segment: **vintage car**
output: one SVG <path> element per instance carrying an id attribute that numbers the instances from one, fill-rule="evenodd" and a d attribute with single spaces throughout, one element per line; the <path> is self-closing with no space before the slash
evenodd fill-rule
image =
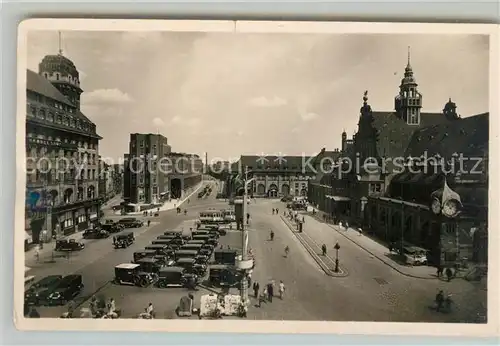
<path id="1" fill-rule="evenodd" d="M 85 248 L 85 247 L 84 243 L 78 242 L 74 239 L 64 239 L 62 240 L 57 240 L 55 246 L 55 251 L 77 251 L 81 250 Z"/>
<path id="2" fill-rule="evenodd" d="M 173 257 L 174 251 L 167 245 L 157 244 L 153 244 L 145 247 L 145 250 L 150 251 L 155 251 L 157 255 L 163 255 L 171 257 Z"/>
<path id="3" fill-rule="evenodd" d="M 157 239 L 150 242 L 154 245 L 161 245 L 170 246 L 171 242 L 171 240 L 165 239 Z"/>
<path id="4" fill-rule="evenodd" d="M 127 217 L 129 218 L 123 218 L 118 221 L 118 222 L 121 226 L 122 224 L 124 228 L 135 228 L 142 227 L 144 224 L 144 222 L 136 218 L 132 217 Z"/>
<path id="5" fill-rule="evenodd" d="M 163 240 L 171 242 L 173 239 L 178 238 L 174 235 L 161 235 L 157 237 L 157 240 Z"/>
<path id="6" fill-rule="evenodd" d="M 174 245 L 182 246 L 183 245 L 186 243 L 186 240 L 181 237 L 176 237 L 171 240 L 171 244 Z"/>
<path id="7" fill-rule="evenodd" d="M 209 258 L 210 258 L 213 252 L 213 248 L 208 248 L 204 246 L 203 249 L 202 247 L 198 253 L 199 256 L 205 256 Z"/>
<path id="8" fill-rule="evenodd" d="M 214 255 L 215 259 L 215 263 L 218 264 L 235 265 L 236 262 L 237 252 L 236 250 L 226 249 L 217 249 L 219 250 L 215 250 Z"/>
<path id="9" fill-rule="evenodd" d="M 196 240 L 200 241 L 201 239 L 201 241 L 208 242 L 208 240 L 212 237 L 208 234 L 204 235 L 194 235 L 192 238 L 192 240 Z"/>
<path id="10" fill-rule="evenodd" d="M 81 275 L 72 274 L 67 276 L 63 277 L 57 285 L 58 286 L 53 287 L 52 292 L 48 295 L 47 300 L 47 305 L 65 305 L 69 301 L 73 300 L 77 296 L 80 294 L 84 287 L 83 280 Z"/>
<path id="11" fill-rule="evenodd" d="M 110 235 L 110 233 L 102 229 L 96 229 L 98 228 L 94 229 L 88 229 L 84 231 L 82 235 L 83 239 L 104 239 L 109 237 Z"/>
<path id="12" fill-rule="evenodd" d="M 210 256 L 202 255 L 197 255 L 195 258 L 196 263 L 199 264 L 203 264 L 208 265 L 208 263 L 210 260 Z"/>
<path id="13" fill-rule="evenodd" d="M 164 234 L 165 236 L 180 237 L 182 236 L 182 231 L 180 230 L 168 230 L 164 232 Z"/>
<path id="14" fill-rule="evenodd" d="M 203 246 L 202 244 L 183 244 L 185 245 L 181 246 L 181 250 L 191 250 L 199 252 Z"/>
<path id="15" fill-rule="evenodd" d="M 130 263 L 123 263 L 115 267 L 115 274 L 114 283 L 122 285 L 133 285 L 141 287 L 146 287 L 152 284 L 157 280 L 157 276 L 155 274 L 143 271 L 140 264 Z"/>
<path id="16" fill-rule="evenodd" d="M 39 305 L 44 304 L 47 300 L 48 296 L 52 293 L 53 288 L 57 287 L 63 278 L 62 275 L 51 275 L 47 276 L 31 285 L 25 293 L 24 300 L 25 304 L 32 305 Z"/>
<path id="17" fill-rule="evenodd" d="M 152 273 L 157 274 L 162 267 L 164 266 L 164 262 L 160 259 L 153 257 L 145 257 L 135 262 L 135 264 L 139 264 L 141 266 L 141 270 L 148 273 Z"/>
<path id="18" fill-rule="evenodd" d="M 127 233 L 121 234 L 113 238 L 114 242 L 114 246 L 116 249 L 121 248 L 126 248 L 134 243 L 135 239 L 134 233 L 130 232 L 125 232 Z"/>
<path id="19" fill-rule="evenodd" d="M 197 263 L 196 259 L 192 258 L 181 258 L 177 260 L 176 261 L 174 265 L 174 266 L 179 267 L 181 267 L 185 269 L 187 273 L 192 273 L 197 275 L 201 277 L 206 273 L 207 265 L 201 263 Z"/>
<path id="20" fill-rule="evenodd" d="M 214 238 L 219 239 L 220 237 L 220 232 L 217 230 L 210 230 L 209 233 L 210 238 Z"/>
<path id="21" fill-rule="evenodd" d="M 241 272 L 237 270 L 234 266 L 220 264 L 218 265 L 211 265 L 209 268 L 209 281 L 212 286 L 221 287 L 233 287 L 239 284 L 243 276 Z"/>
<path id="22" fill-rule="evenodd" d="M 186 245 L 199 244 L 203 245 L 207 242 L 204 240 L 189 240 L 186 244 Z"/>
<path id="23" fill-rule="evenodd" d="M 197 230 L 192 232 L 192 239 L 197 239 L 195 238 L 194 237 L 202 235 L 209 235 L 209 232 L 211 231 L 205 230 Z"/>
<path id="24" fill-rule="evenodd" d="M 133 257 L 133 262 L 136 263 L 143 258 L 151 258 L 155 256 L 156 255 L 156 251 L 150 250 L 146 250 L 142 251 L 134 252 Z"/>
<path id="25" fill-rule="evenodd" d="M 174 256 L 175 260 L 177 260 L 181 258 L 194 258 L 198 255 L 198 251 L 194 250 L 177 250 L 176 252 L 175 250 Z"/>
<path id="26" fill-rule="evenodd" d="M 184 267 L 172 266 L 170 267 L 162 268 L 158 273 L 157 287 L 164 288 L 171 286 L 180 286 L 184 287 L 188 282 L 194 280 L 196 284 L 199 278 L 195 274 L 191 274 L 186 271 Z"/>
<path id="27" fill-rule="evenodd" d="M 116 233 L 121 232 L 124 228 L 124 226 L 122 224 L 116 223 L 111 220 L 106 220 L 106 222 L 99 225 L 99 228 L 110 233 Z M 111 221 L 111 223 L 109 222 L 107 221 Z"/>

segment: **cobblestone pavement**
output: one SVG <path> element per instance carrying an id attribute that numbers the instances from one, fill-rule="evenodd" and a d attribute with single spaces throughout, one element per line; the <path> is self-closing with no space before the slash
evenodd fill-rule
<path id="1" fill-rule="evenodd" d="M 261 199 L 252 202 L 247 209 L 251 215 L 249 229 L 249 244 L 257 263 L 251 279 L 260 283 L 261 288 L 271 280 L 284 282 L 286 289 L 283 301 L 278 298 L 264 304 L 260 308 L 256 306 L 257 301 L 253 296 L 247 319 L 359 321 L 438 322 L 453 322 L 470 321 L 482 300 L 475 286 L 463 280 L 455 280 L 449 283 L 436 280 L 421 280 L 402 275 L 343 237 L 328 226 L 312 220 L 306 220 L 305 233 L 318 244 L 327 243 L 330 255 L 336 240 L 340 245 L 339 256 L 341 265 L 350 273 L 345 277 L 330 277 L 324 272 L 281 218 L 284 208 L 284 204 L 276 200 Z M 188 215 L 178 215 L 173 211 L 163 211 L 152 226 L 138 237 L 136 243 L 128 249 L 114 250 L 106 240 L 98 241 L 86 248 L 88 264 L 75 271 L 83 275 L 86 288 L 79 299 L 82 304 L 91 294 L 100 289 L 99 293 L 116 299 L 118 307 L 124 310 L 124 317 L 134 317 L 152 301 L 160 317 L 171 318 L 179 300 L 188 291 L 181 289 L 165 289 L 128 287 L 108 284 L 113 276 L 113 267 L 119 263 L 130 262 L 133 252 L 144 247 L 166 229 L 184 227 L 193 223 L 198 212 L 208 207 L 223 208 L 228 204 L 211 198 L 192 201 L 188 207 Z M 456 306 L 451 314 L 436 313 L 432 310 L 433 300 L 438 288 L 453 293 Z M 241 232 L 234 230 L 221 238 L 222 243 L 233 248 L 241 247 Z M 55 274 L 75 267 L 65 261 L 58 261 L 43 273 Z M 57 317 L 63 309 L 50 308 L 40 311 L 42 316 Z M 207 291 L 201 289 L 195 293 L 195 307 L 199 305 L 199 296 Z M 276 207 L 280 209 L 279 215 L 272 215 L 271 209 Z M 291 253 L 285 258 L 284 249 L 288 245 Z M 269 236 L 271 229 L 276 234 L 273 242 Z M 238 294 L 238 289 L 232 289 L 231 293 Z"/>

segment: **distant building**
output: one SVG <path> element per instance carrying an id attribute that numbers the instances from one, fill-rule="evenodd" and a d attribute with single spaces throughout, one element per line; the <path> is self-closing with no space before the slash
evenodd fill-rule
<path id="1" fill-rule="evenodd" d="M 99 157 L 99 191 L 101 199 L 105 201 L 115 196 L 117 192 L 115 188 L 114 175 L 115 173 L 111 165 L 110 165 L 104 161 Z"/>
<path id="2" fill-rule="evenodd" d="M 228 191 L 238 194 L 238 181 L 243 175 L 246 167 L 250 173 L 249 177 L 256 178 L 249 186 L 249 193 L 255 197 L 267 197 L 274 198 L 286 196 L 307 196 L 308 181 L 316 178 L 316 174 L 311 170 L 307 163 L 311 160 L 311 156 L 241 156 L 238 162 L 232 164 L 231 169 L 232 174 L 227 183 L 229 187 Z"/>
<path id="3" fill-rule="evenodd" d="M 52 237 L 67 235 L 86 228 L 92 223 L 97 221 L 100 205 L 98 186 L 98 148 L 100 137 L 96 131 L 96 125 L 80 111 L 80 96 L 83 92 L 80 86 L 79 73 L 72 61 L 61 54 L 55 55 L 46 55 L 40 63 L 38 73 L 27 70 L 26 141 L 27 168 L 26 185 L 26 229 L 34 242 L 47 241 Z"/>
<path id="4" fill-rule="evenodd" d="M 184 197 L 185 193 L 201 182 L 204 165 L 203 161 L 198 155 L 172 152 L 171 148 L 166 137 L 159 134 L 137 134 L 131 134 L 129 153 L 125 156 L 124 171 L 124 202 L 135 204 L 154 204 L 172 198 L 176 199 Z"/>

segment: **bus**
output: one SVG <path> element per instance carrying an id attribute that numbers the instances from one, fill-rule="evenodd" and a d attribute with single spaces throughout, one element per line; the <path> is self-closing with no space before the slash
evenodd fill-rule
<path id="1" fill-rule="evenodd" d="M 219 224 L 224 222 L 223 212 L 215 210 L 209 210 L 201 212 L 200 211 L 199 218 L 199 223 L 203 225 L 212 224 Z"/>

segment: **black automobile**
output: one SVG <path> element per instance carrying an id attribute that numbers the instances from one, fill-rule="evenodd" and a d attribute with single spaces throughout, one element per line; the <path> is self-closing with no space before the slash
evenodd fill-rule
<path id="1" fill-rule="evenodd" d="M 84 287 L 81 275 L 72 274 L 67 276 L 63 277 L 59 283 L 48 296 L 47 301 L 48 305 L 65 305 L 68 301 L 72 300 L 81 293 Z"/>
<path id="2" fill-rule="evenodd" d="M 217 265 L 211 265 L 209 269 L 209 281 L 212 286 L 221 287 L 232 287 L 237 285 L 241 282 L 241 278 L 243 277 L 242 273 L 232 266 L 228 265 L 219 264 Z"/>
<path id="3" fill-rule="evenodd" d="M 143 258 L 151 258 L 155 256 L 156 255 L 156 251 L 150 250 L 146 250 L 142 251 L 134 252 L 133 257 L 133 262 L 136 263 Z"/>
<path id="4" fill-rule="evenodd" d="M 153 240 L 151 243 L 154 245 L 163 245 L 169 247 L 171 243 L 171 240 L 167 239 L 156 239 L 158 240 Z"/>
<path id="5" fill-rule="evenodd" d="M 189 240 L 186 244 L 186 245 L 190 245 L 197 244 L 203 245 L 207 242 L 204 240 Z"/>
<path id="6" fill-rule="evenodd" d="M 224 249 L 217 249 L 219 250 L 215 250 L 214 256 L 215 260 L 215 263 L 218 264 L 235 265 L 236 262 L 237 252 L 236 250 Z"/>
<path id="7" fill-rule="evenodd" d="M 122 248 L 126 248 L 134 243 L 135 239 L 134 233 L 130 232 L 126 232 L 128 233 L 121 234 L 113 238 L 114 242 L 113 241 L 115 249 Z"/>
<path id="8" fill-rule="evenodd" d="M 56 243 L 55 247 L 55 251 L 76 251 L 83 250 L 85 247 L 84 243 L 78 242 L 74 239 L 64 239 L 62 240 L 57 240 Z"/>
<path id="9" fill-rule="evenodd" d="M 171 257 L 173 257 L 174 253 L 174 252 L 168 245 L 156 244 L 152 244 L 154 245 L 149 245 L 145 247 L 145 250 L 150 251 L 155 251 L 157 255 L 163 255 Z"/>
<path id="10" fill-rule="evenodd" d="M 48 296 L 52 293 L 52 289 L 58 286 L 62 279 L 62 275 L 52 275 L 45 277 L 32 285 L 29 288 L 25 293 L 25 304 L 32 305 L 39 305 L 44 304 L 47 300 Z"/>
<path id="11" fill-rule="evenodd" d="M 207 235 L 194 235 L 192 236 L 192 240 L 196 240 L 206 242 L 211 238 L 209 234 L 205 234 Z"/>
<path id="12" fill-rule="evenodd" d="M 141 271 L 148 273 L 157 274 L 164 265 L 163 261 L 154 257 L 145 257 L 135 262 L 135 264 L 139 264 L 141 268 Z"/>
<path id="13" fill-rule="evenodd" d="M 194 250 L 176 250 L 174 254 L 175 260 L 177 260 L 181 258 L 194 258 L 198 255 L 198 251 Z"/>
<path id="14" fill-rule="evenodd" d="M 187 273 L 191 273 L 201 277 L 205 274 L 207 267 L 207 265 L 202 263 L 198 263 L 195 258 L 181 258 L 177 260 L 176 261 L 174 265 L 174 266 L 181 267 L 185 269 Z"/>
<path id="15" fill-rule="evenodd" d="M 157 275 L 143 271 L 140 264 L 130 263 L 123 263 L 115 267 L 115 274 L 114 283 L 122 285 L 133 285 L 141 287 L 146 287 L 154 283 L 157 279 Z"/>
<path id="16" fill-rule="evenodd" d="M 124 226 L 126 228 L 135 228 L 142 227 L 144 224 L 144 222 L 135 218 L 131 217 L 132 218 L 123 218 L 118 221 L 119 224 Z"/>
<path id="17" fill-rule="evenodd" d="M 173 266 L 169 267 L 163 268 L 159 271 L 158 276 L 157 286 L 161 288 L 165 288 L 171 286 L 179 286 L 183 287 L 187 285 L 191 281 L 194 279 L 195 283 L 197 283 L 198 279 L 197 275 L 188 273 L 183 267 Z"/>
<path id="18" fill-rule="evenodd" d="M 181 250 L 191 250 L 199 252 L 203 246 L 202 244 L 186 244 L 181 247 Z"/>
<path id="19" fill-rule="evenodd" d="M 100 228 L 103 230 L 108 232 L 109 233 L 116 233 L 121 232 L 124 228 L 124 226 L 120 224 L 116 223 L 110 223 L 106 222 L 108 223 L 100 224 Z"/>
<path id="20" fill-rule="evenodd" d="M 88 229 L 83 232 L 82 237 L 85 239 L 104 239 L 109 237 L 110 236 L 109 232 L 106 231 L 102 229 Z"/>
<path id="21" fill-rule="evenodd" d="M 198 255 L 202 256 L 211 257 L 212 254 L 214 249 L 213 248 L 205 247 L 205 244 L 204 247 L 199 250 Z"/>

